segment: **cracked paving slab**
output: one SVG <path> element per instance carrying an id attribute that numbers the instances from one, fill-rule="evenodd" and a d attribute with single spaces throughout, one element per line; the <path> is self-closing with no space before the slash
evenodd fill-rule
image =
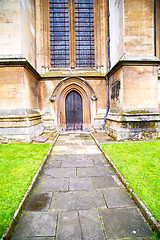
<path id="1" fill-rule="evenodd" d="M 55 236 L 56 231 L 57 212 L 24 212 L 24 213 L 21 218 L 17 227 L 15 230 L 11 239 L 13 240 L 18 238 L 29 237 L 43 237 L 41 236 L 48 237 Z"/>
<path id="2" fill-rule="evenodd" d="M 60 192 L 55 192 L 53 195 L 53 196 L 50 208 L 51 211 L 58 210 L 78 210 L 89 209 L 102 208 L 106 208 L 105 200 L 104 199 L 101 191 L 99 190 L 93 190 L 91 191 L 78 191 Z"/>
<path id="3" fill-rule="evenodd" d="M 68 191 L 68 187 L 69 179 L 67 178 L 55 178 L 51 176 L 42 175 L 42 176 L 38 181 L 34 189 L 34 191 L 45 192 L 62 191 Z"/>
<path id="4" fill-rule="evenodd" d="M 106 232 L 107 238 L 108 239 L 118 239 L 129 238 L 133 238 L 135 239 L 139 237 L 144 237 L 151 236 L 154 234 L 153 233 L 144 219 L 138 208 L 117 208 L 113 209 L 100 209 L 100 212 L 104 226 Z"/>

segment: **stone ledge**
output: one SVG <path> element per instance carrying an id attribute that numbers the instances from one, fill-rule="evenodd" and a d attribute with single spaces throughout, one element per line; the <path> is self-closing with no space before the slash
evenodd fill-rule
<path id="1" fill-rule="evenodd" d="M 8 67 L 6 66 L 10 67 L 11 66 L 24 67 L 28 70 L 32 72 L 39 80 L 40 76 L 40 75 L 36 70 L 29 62 L 25 57 L 22 56 L 24 55 L 9 55 L 5 57 L 5 56 L 0 55 L 0 67 Z"/>
<path id="2" fill-rule="evenodd" d="M 114 121 L 118 122 L 129 121 L 127 122 L 134 121 L 160 121 L 160 112 L 140 112 L 136 111 L 134 112 L 130 111 L 132 112 L 109 112 L 109 113 L 106 119 L 110 120 L 114 120 Z"/>
<path id="3" fill-rule="evenodd" d="M 107 76 L 110 77 L 120 68 L 123 66 L 157 66 L 157 68 L 160 64 L 160 59 L 156 57 L 148 56 L 131 56 L 124 54 L 114 66 L 107 72 Z"/>
<path id="4" fill-rule="evenodd" d="M 9 139 L 20 140 L 26 142 L 31 142 L 33 138 L 34 138 L 42 134 L 43 130 L 43 125 L 44 124 L 40 123 L 32 126 L 24 126 L 26 127 L 21 126 L 17 127 L 11 127 L 1 128 L 0 126 L 0 137 L 2 138 Z"/>
<path id="5" fill-rule="evenodd" d="M 41 115 L 39 111 L 34 109 L 22 108 L 19 108 L 15 109 L 0 109 L 0 116 L 18 116 L 16 115 L 21 116 L 27 116 L 25 115 L 30 116 L 37 115 Z"/>
<path id="6" fill-rule="evenodd" d="M 0 128 L 18 128 L 35 126 L 36 125 L 42 123 L 41 114 L 38 112 L 34 110 L 28 109 L 29 110 L 23 109 L 12 109 L 14 110 L 8 109 L 9 110 L 5 109 L 6 110 L 1 109 L 0 112 Z"/>
<path id="7" fill-rule="evenodd" d="M 58 77 L 62 78 L 67 77 L 105 77 L 106 74 L 99 71 L 95 68 L 77 68 L 73 69 L 67 68 L 62 69 L 60 68 L 61 69 L 55 68 L 57 69 L 52 68 L 54 69 L 51 68 L 47 73 L 43 74 L 41 74 L 41 75 L 42 80 L 44 78 L 53 78 Z"/>
<path id="8" fill-rule="evenodd" d="M 158 139 L 160 137 L 159 134 L 159 130 L 155 129 L 156 128 L 148 129 L 132 129 L 120 128 L 109 126 L 110 127 L 106 127 L 106 133 L 110 136 L 111 136 L 119 141 L 127 140 L 131 139 L 130 140 L 148 140 Z"/>
<path id="9" fill-rule="evenodd" d="M 126 139 L 155 139 L 160 137 L 160 113 L 158 112 L 141 112 L 129 113 L 121 112 L 123 113 L 110 112 L 107 117 L 106 120 L 106 124 L 105 129 L 107 133 L 108 134 L 113 137 L 117 139 L 118 141 Z"/>

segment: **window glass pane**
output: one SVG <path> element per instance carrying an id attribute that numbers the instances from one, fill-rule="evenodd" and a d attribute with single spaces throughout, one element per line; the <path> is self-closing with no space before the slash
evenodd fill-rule
<path id="1" fill-rule="evenodd" d="M 94 26 L 93 7 L 93 0 L 75 0 L 75 27 L 76 47 L 76 66 L 79 67 L 94 67 L 95 63 L 94 46 Z"/>
<path id="2" fill-rule="evenodd" d="M 50 37 L 51 57 L 51 67 L 56 68 L 61 67 L 65 67 L 69 66 L 69 28 L 68 9 L 68 0 L 49 0 L 50 6 Z"/>

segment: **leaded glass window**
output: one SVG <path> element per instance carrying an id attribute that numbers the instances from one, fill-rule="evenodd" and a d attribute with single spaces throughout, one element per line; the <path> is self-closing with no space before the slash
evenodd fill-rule
<path id="1" fill-rule="evenodd" d="M 93 0 L 50 0 L 50 35 L 51 57 L 51 67 L 55 68 L 66 67 L 73 67 L 73 63 L 76 64 L 74 67 L 94 67 L 95 63 L 94 42 L 94 25 L 93 4 Z M 73 8 L 71 10 L 71 1 Z M 76 45 L 71 47 L 71 44 Z M 72 40 L 75 39 L 75 41 Z"/>
<path id="2" fill-rule="evenodd" d="M 94 25 L 93 6 L 93 1 L 91 0 L 75 0 L 75 26 L 76 46 L 76 66 L 81 67 L 93 67 L 95 63 L 94 56 Z"/>
<path id="3" fill-rule="evenodd" d="M 58 67 L 69 67 L 69 27 L 68 8 L 68 0 L 50 0 L 50 45 L 51 63 L 51 67 L 55 68 Z"/>

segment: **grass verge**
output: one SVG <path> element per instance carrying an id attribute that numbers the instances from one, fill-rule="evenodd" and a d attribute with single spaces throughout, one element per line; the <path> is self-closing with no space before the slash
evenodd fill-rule
<path id="1" fill-rule="evenodd" d="M 144 142 L 128 143 L 124 143 L 102 144 L 102 148 L 110 158 L 128 182 L 133 190 L 141 199 L 154 216 L 156 220 L 160 222 L 160 140 L 155 142 Z"/>
<path id="2" fill-rule="evenodd" d="M 12 220 L 13 215 L 17 208 L 32 180 L 49 148 L 51 144 L 38 144 L 32 143 L 28 144 L 22 143 L 16 144 L 8 144 L 6 145 L 0 144 L 0 239 Z"/>

